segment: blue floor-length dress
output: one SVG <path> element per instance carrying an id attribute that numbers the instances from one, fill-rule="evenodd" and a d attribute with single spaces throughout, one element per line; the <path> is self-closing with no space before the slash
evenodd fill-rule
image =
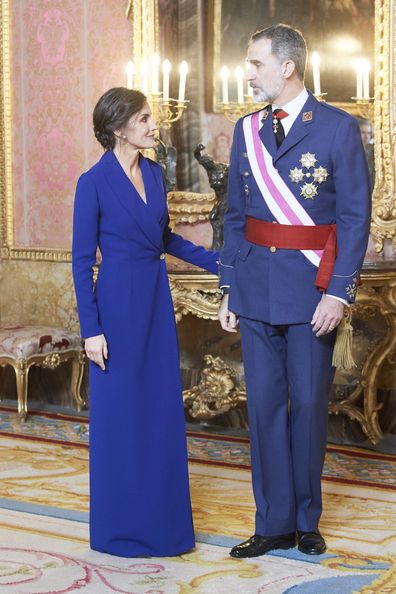
<path id="1" fill-rule="evenodd" d="M 109 355 L 104 372 L 95 364 L 90 363 L 90 540 L 92 549 L 126 557 L 145 555 L 168 556 L 179 554 L 195 546 L 189 491 L 185 429 L 176 327 L 164 256 L 166 252 L 217 274 L 217 254 L 196 246 L 170 231 L 162 172 L 158 164 L 140 155 L 140 162 L 147 200 L 145 204 L 122 168 L 113 152 L 105 153 L 98 163 L 80 177 L 76 190 L 73 238 L 73 272 L 82 336 L 87 337 L 104 334 L 108 343 Z M 97 246 L 103 255 L 96 286 L 93 291 L 92 272 Z"/>

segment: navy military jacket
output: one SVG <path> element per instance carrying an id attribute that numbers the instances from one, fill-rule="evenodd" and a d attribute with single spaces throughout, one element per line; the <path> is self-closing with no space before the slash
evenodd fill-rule
<path id="1" fill-rule="evenodd" d="M 259 132 L 261 140 L 273 158 L 273 163 L 280 175 L 316 224 L 336 224 L 338 253 L 327 293 L 354 303 L 360 272 L 367 246 L 370 222 L 370 184 L 366 159 L 356 119 L 344 111 L 317 100 L 310 93 L 307 101 L 278 150 L 272 127 L 271 108 Z M 225 241 L 220 262 L 220 286 L 230 286 L 229 309 L 239 315 L 273 324 L 309 323 L 322 294 L 314 285 L 317 269 L 299 250 L 272 249 L 250 243 L 245 238 L 246 216 L 273 222 L 274 217 L 268 208 L 253 176 L 247 154 L 241 117 L 235 127 L 229 172 L 228 207 L 224 224 Z M 326 170 L 323 176 L 314 171 L 320 168 Z M 307 184 L 314 184 L 314 192 L 307 190 Z"/>

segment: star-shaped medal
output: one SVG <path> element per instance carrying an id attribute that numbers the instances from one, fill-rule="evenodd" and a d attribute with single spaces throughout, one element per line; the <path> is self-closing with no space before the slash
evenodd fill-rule
<path id="1" fill-rule="evenodd" d="M 321 166 L 319 167 L 314 169 L 313 177 L 314 177 L 315 182 L 320 183 L 322 183 L 326 181 L 328 176 L 328 172 L 326 168 L 325 168 Z"/>
<path id="2" fill-rule="evenodd" d="M 289 176 L 292 182 L 298 183 L 303 180 L 304 176 L 304 174 L 301 168 L 299 168 L 295 167 L 295 168 L 290 170 L 290 172 Z"/>
<path id="3" fill-rule="evenodd" d="M 311 168 L 309 167 L 314 167 L 317 160 L 315 156 L 315 154 L 312 154 L 308 152 L 309 153 L 302 154 L 300 161 L 302 167 Z"/>
<path id="4" fill-rule="evenodd" d="M 306 183 L 302 186 L 301 190 L 301 194 L 304 198 L 305 199 L 312 199 L 316 196 L 318 195 L 317 188 L 317 186 L 313 183 Z"/>

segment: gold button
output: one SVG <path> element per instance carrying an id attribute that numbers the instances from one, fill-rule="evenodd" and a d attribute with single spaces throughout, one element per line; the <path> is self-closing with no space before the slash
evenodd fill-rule
<path id="1" fill-rule="evenodd" d="M 275 253 L 277 248 L 275 246 L 271 246 L 270 249 L 271 252 L 274 253 Z"/>
<path id="2" fill-rule="evenodd" d="M 165 259 L 165 253 L 161 253 L 160 255 L 160 259 L 163 260 Z"/>
<path id="3" fill-rule="evenodd" d="M 247 171 L 245 171 L 244 174 L 245 177 L 249 176 L 249 172 Z"/>

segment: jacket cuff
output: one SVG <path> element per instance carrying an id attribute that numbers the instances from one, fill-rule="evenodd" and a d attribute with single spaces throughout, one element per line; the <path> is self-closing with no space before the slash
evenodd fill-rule
<path id="1" fill-rule="evenodd" d="M 234 266 L 227 265 L 222 263 L 220 259 L 219 262 L 219 287 L 227 286 L 231 286 L 234 273 Z"/>
<path id="2" fill-rule="evenodd" d="M 326 290 L 326 294 L 334 296 L 344 300 L 350 303 L 354 303 L 359 283 L 359 275 L 357 271 L 347 276 L 333 275 L 328 286 Z"/>

